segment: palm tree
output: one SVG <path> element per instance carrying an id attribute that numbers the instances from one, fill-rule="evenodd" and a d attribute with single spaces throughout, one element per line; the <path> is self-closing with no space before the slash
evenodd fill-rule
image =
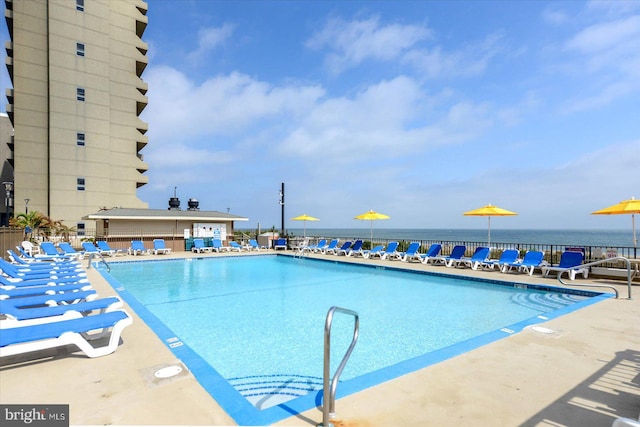
<path id="1" fill-rule="evenodd" d="M 34 234 L 38 234 L 41 227 L 49 225 L 49 218 L 37 211 L 30 211 L 32 212 L 18 214 L 10 220 L 11 225 L 17 227 L 24 229 L 29 238 Z"/>

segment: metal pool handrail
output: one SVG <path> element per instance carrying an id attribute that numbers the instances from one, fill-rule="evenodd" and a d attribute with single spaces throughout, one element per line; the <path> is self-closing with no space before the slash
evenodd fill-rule
<path id="1" fill-rule="evenodd" d="M 103 254 L 99 253 L 95 252 L 97 253 L 89 253 L 88 260 L 87 268 L 90 269 L 92 264 L 93 256 L 96 255 L 100 258 L 100 260 L 104 263 L 106 267 L 108 272 L 110 272 L 110 266 L 106 261 L 102 255 Z"/>
<path id="2" fill-rule="evenodd" d="M 338 381 L 341 374 L 357 342 L 359 331 L 359 316 L 357 312 L 343 308 L 334 306 L 329 309 L 326 317 L 324 339 L 324 373 L 323 396 L 323 421 L 321 425 L 325 427 L 330 427 L 334 426 L 328 420 L 335 417 L 335 397 Z M 354 328 L 353 339 L 333 377 L 330 385 L 330 361 L 331 329 L 334 312 L 339 312 L 354 316 Z"/>
<path id="3" fill-rule="evenodd" d="M 630 260 L 624 257 L 614 257 L 606 259 L 599 260 L 585 264 L 582 264 L 578 267 L 588 267 L 610 262 L 616 260 L 620 260 L 625 262 L 627 266 L 627 279 L 628 295 L 628 299 L 631 299 L 631 285 L 632 279 L 631 270 L 631 264 Z M 609 285 L 587 284 L 583 284 L 573 283 L 569 284 L 563 281 L 561 277 L 563 273 L 568 272 L 573 268 L 568 268 L 562 270 L 558 272 L 557 277 L 558 281 L 563 285 L 568 286 L 582 286 L 597 287 L 608 288 L 613 289 L 615 293 L 615 297 L 618 298 L 619 296 L 618 290 L 613 286 Z"/>

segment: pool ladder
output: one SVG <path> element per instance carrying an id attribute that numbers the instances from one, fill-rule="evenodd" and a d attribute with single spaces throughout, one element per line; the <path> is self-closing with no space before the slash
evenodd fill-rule
<path id="1" fill-rule="evenodd" d="M 106 261 L 101 253 L 89 253 L 88 258 L 87 269 L 91 269 L 92 261 L 93 261 L 93 257 L 96 256 L 105 264 L 107 271 L 111 272 L 110 271 L 110 266 Z"/>
<path id="2" fill-rule="evenodd" d="M 343 308 L 334 306 L 329 309 L 326 317 L 324 337 L 324 356 L 323 409 L 323 422 L 318 426 L 329 427 L 333 427 L 329 420 L 335 417 L 335 396 L 339 378 L 357 342 L 359 331 L 359 316 L 357 312 Z M 330 359 L 331 337 L 331 330 L 333 318 L 335 312 L 341 313 L 354 316 L 354 328 L 352 341 L 335 373 L 332 380 L 330 380 Z"/>

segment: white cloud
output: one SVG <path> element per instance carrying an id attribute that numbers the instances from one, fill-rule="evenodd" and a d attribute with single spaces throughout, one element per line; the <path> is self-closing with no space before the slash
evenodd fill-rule
<path id="1" fill-rule="evenodd" d="M 586 96 L 568 100 L 563 107 L 563 111 L 570 112 L 599 108 L 608 105 L 618 99 L 631 96 L 640 91 L 640 50 L 637 45 L 640 38 L 640 14 L 593 24 L 583 29 L 565 42 L 565 51 L 576 54 L 577 68 L 576 74 L 580 74 L 580 77 L 589 76 L 590 86 L 583 87 L 582 91 Z"/>
<path id="2" fill-rule="evenodd" d="M 592 0 L 587 3 L 587 11 L 592 12 L 601 17 L 603 13 L 609 16 L 618 16 L 627 14 L 636 10 L 640 10 L 640 3 L 636 0 Z"/>
<path id="3" fill-rule="evenodd" d="M 232 35 L 234 30 L 234 26 L 230 24 L 226 23 L 219 27 L 199 29 L 198 34 L 198 45 L 197 49 L 189 53 L 186 57 L 191 61 L 195 61 L 202 60 L 204 56 L 224 45 Z"/>
<path id="4" fill-rule="evenodd" d="M 626 45 L 632 42 L 637 51 L 638 36 L 640 35 L 640 16 L 637 15 L 613 21 L 595 24 L 584 29 L 569 40 L 566 45 L 568 49 L 575 50 L 585 53 L 591 53 L 617 47 L 621 44 Z"/>
<path id="5" fill-rule="evenodd" d="M 431 48 L 415 49 L 403 56 L 404 63 L 413 65 L 421 75 L 428 78 L 445 77 L 456 77 L 460 76 L 467 77 L 480 75 L 485 71 L 491 59 L 502 50 L 501 42 L 503 37 L 501 33 L 495 33 L 488 36 L 483 40 L 478 42 L 471 42 L 465 46 L 455 50 L 445 51 L 440 45 Z"/>
<path id="6" fill-rule="evenodd" d="M 429 38 L 431 33 L 429 29 L 423 26 L 394 24 L 382 25 L 378 16 L 374 16 L 367 19 L 348 22 L 338 18 L 329 20 L 323 29 L 312 36 L 306 43 L 307 48 L 318 50 L 326 48 L 330 51 L 327 57 L 327 63 L 332 72 L 339 73 L 348 68 L 356 66 L 366 60 L 374 60 L 389 61 L 397 58 L 420 42 Z"/>
<path id="7" fill-rule="evenodd" d="M 290 133 L 279 147 L 279 152 L 286 156 L 313 159 L 322 158 L 340 164 L 351 163 L 355 165 L 362 165 L 370 161 L 382 161 L 398 157 L 419 155 L 438 146 L 458 143 L 466 141 L 485 130 L 492 123 L 489 112 L 490 108 L 487 104 L 476 104 L 469 102 L 456 102 L 448 106 L 439 106 L 434 112 L 431 98 L 426 94 L 415 80 L 402 76 L 388 81 L 384 81 L 369 87 L 351 98 L 344 97 L 328 99 L 318 104 L 300 121 L 299 126 Z"/>
<path id="8" fill-rule="evenodd" d="M 565 24 L 570 20 L 570 16 L 566 12 L 559 10 L 555 8 L 547 8 L 543 10 L 542 17 L 544 21 L 553 25 L 559 26 Z"/>
<path id="9" fill-rule="evenodd" d="M 202 135 L 212 136 L 229 135 L 246 132 L 248 126 L 254 126 L 263 119 L 286 113 L 294 116 L 308 110 L 324 92 L 320 86 L 306 86 L 293 84 L 288 86 L 275 86 L 236 72 L 230 74 L 211 77 L 198 86 L 183 73 L 166 66 L 152 68 L 144 74 L 150 88 L 149 95 L 150 101 L 145 113 L 145 118 L 154 123 L 152 130 L 154 138 L 169 142 L 177 139 L 188 140 Z"/>

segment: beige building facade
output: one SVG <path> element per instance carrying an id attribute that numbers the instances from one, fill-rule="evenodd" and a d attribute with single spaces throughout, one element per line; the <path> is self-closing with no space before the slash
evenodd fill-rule
<path id="1" fill-rule="evenodd" d="M 80 231 L 85 227 L 85 216 L 103 207 L 147 208 L 147 204 L 137 197 L 137 189 L 148 182 L 147 168 L 141 153 L 148 141 L 145 134 L 149 126 L 139 118 L 147 103 L 147 85 L 141 78 L 148 61 L 146 55 L 148 46 L 142 39 L 147 23 L 147 4 L 140 0 L 5 0 L 5 17 L 11 39 L 5 47 L 7 53 L 6 64 L 13 88 L 7 90 L 7 113 L 13 126 L 12 161 L 14 172 L 14 209 L 23 212 L 28 198 L 28 211 L 37 210 Z"/>

